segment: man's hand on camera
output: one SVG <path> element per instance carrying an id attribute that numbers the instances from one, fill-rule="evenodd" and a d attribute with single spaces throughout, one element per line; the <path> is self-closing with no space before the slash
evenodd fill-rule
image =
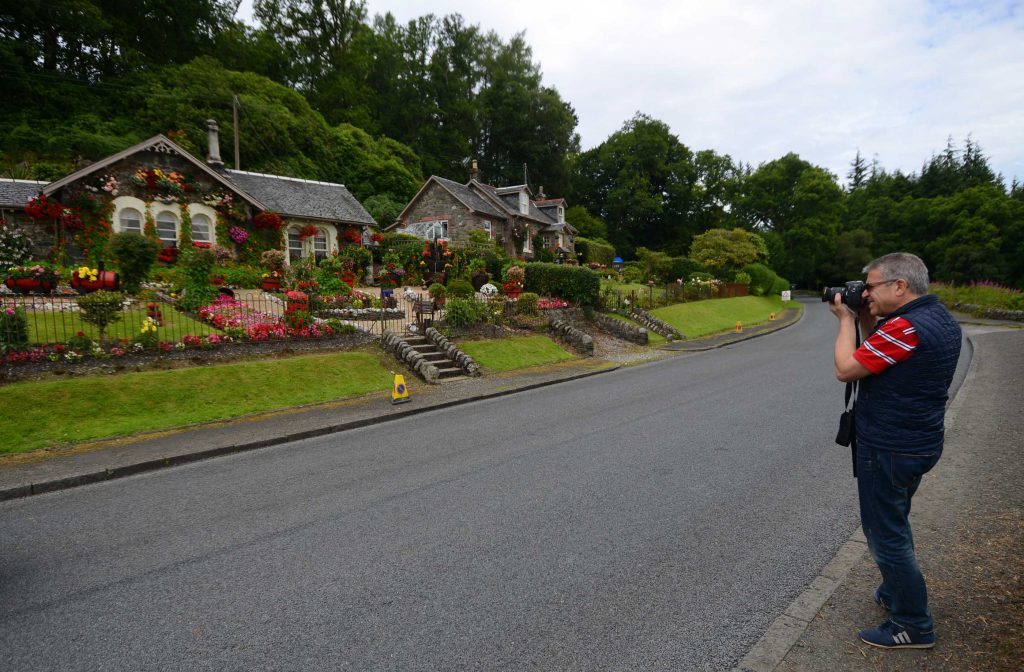
<path id="1" fill-rule="evenodd" d="M 845 318 L 851 318 L 856 319 L 857 314 L 842 302 L 842 296 L 837 293 L 829 305 L 829 309 L 835 316 L 841 320 Z"/>

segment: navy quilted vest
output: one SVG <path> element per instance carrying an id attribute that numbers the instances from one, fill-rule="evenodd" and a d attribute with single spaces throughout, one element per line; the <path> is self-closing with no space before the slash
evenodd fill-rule
<path id="1" fill-rule="evenodd" d="M 941 449 L 943 444 L 945 406 L 961 349 L 962 335 L 959 325 L 934 295 L 924 295 L 886 316 L 886 321 L 901 315 L 913 325 L 919 337 L 919 345 L 907 360 L 893 365 L 879 375 L 869 375 L 860 381 L 856 409 L 856 429 L 858 443 L 864 447 L 901 452 L 929 452 Z"/>

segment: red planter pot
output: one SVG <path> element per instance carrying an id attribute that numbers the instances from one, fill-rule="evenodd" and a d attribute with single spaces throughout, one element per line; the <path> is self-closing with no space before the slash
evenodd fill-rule
<path id="1" fill-rule="evenodd" d="M 281 282 L 279 278 L 267 277 L 262 279 L 261 288 L 265 291 L 279 291 Z"/>
<path id="2" fill-rule="evenodd" d="M 522 291 L 521 287 L 516 289 L 511 289 L 506 291 L 507 297 L 511 299 L 518 299 Z"/>
<path id="3" fill-rule="evenodd" d="M 13 291 L 21 294 L 36 293 L 47 294 L 54 289 L 55 283 L 47 281 L 39 281 L 32 279 L 20 279 L 6 278 L 5 285 Z"/>
<path id="4" fill-rule="evenodd" d="M 90 293 L 97 290 L 118 291 L 120 287 L 120 281 L 117 273 L 108 271 L 100 271 L 97 275 L 97 280 L 93 281 L 85 279 L 84 280 L 79 277 L 78 271 L 74 271 L 71 280 L 71 287 L 82 294 Z"/>
<path id="5" fill-rule="evenodd" d="M 345 283 L 351 288 L 354 288 L 355 284 L 355 275 L 352 273 L 343 273 L 341 276 L 341 280 Z"/>

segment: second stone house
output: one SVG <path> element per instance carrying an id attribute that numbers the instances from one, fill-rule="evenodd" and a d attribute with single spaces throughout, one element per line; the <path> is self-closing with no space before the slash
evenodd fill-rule
<path id="1" fill-rule="evenodd" d="M 489 238 L 498 242 L 509 255 L 536 259 L 535 238 L 540 237 L 545 248 L 552 252 L 558 261 L 575 262 L 575 230 L 565 219 L 566 203 L 564 199 L 546 197 L 541 186 L 535 198 L 527 185 L 496 187 L 480 182 L 477 162 L 473 161 L 468 183 L 463 184 L 434 175 L 429 178 L 388 229 L 392 231 L 412 234 L 427 240 L 445 240 L 457 243 L 467 241 L 471 230 L 485 231 Z"/>

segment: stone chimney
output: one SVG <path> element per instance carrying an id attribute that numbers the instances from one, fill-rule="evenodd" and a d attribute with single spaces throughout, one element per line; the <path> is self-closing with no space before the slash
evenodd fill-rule
<path id="1" fill-rule="evenodd" d="M 536 200 L 541 201 L 546 199 L 546 195 L 544 193 L 544 189 L 542 185 L 538 187 L 538 192 Z"/>
<path id="2" fill-rule="evenodd" d="M 473 158 L 471 165 L 469 176 L 470 181 L 479 181 L 479 173 L 477 161 Z"/>
<path id="3" fill-rule="evenodd" d="M 213 119 L 207 120 L 208 134 L 208 154 L 207 163 L 213 167 L 221 169 L 224 165 L 220 155 L 219 140 L 219 131 L 217 122 Z"/>

